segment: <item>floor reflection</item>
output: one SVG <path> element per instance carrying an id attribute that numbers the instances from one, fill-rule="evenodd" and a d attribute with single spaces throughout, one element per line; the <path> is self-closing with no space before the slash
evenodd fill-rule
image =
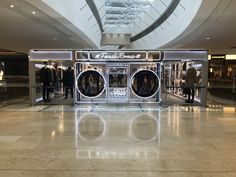
<path id="1" fill-rule="evenodd" d="M 158 117 L 154 117 L 154 115 L 145 113 L 141 113 L 135 117 L 130 121 L 130 130 L 129 128 L 130 136 L 132 137 L 137 141 L 149 141 L 158 140 L 158 137 L 160 133 L 159 130 L 159 118 L 160 114 Z"/>
<path id="2" fill-rule="evenodd" d="M 99 140 L 99 138 L 103 137 L 106 129 L 106 124 L 103 118 L 97 114 L 93 113 L 87 113 L 85 114 L 77 120 L 77 134 L 82 140 L 87 141 Z"/>
<path id="3" fill-rule="evenodd" d="M 0 127 L 1 131 L 0 142 L 0 166 L 1 172 L 0 177 L 16 176 L 20 177 L 25 176 L 35 177 L 44 176 L 81 176 L 112 177 L 116 176 L 127 177 L 155 176 L 176 177 L 204 177 L 235 176 L 236 163 L 236 116 L 235 107 L 222 107 L 214 106 L 205 108 L 199 107 L 182 106 L 162 107 L 159 112 L 157 107 L 151 106 L 150 104 L 138 105 L 118 106 L 114 104 L 106 105 L 81 105 L 76 107 L 62 106 L 46 106 L 28 107 L 21 105 L 10 105 L 1 109 L 0 116 Z"/>
<path id="4" fill-rule="evenodd" d="M 76 158 L 112 158 L 125 159 L 128 155 L 130 159 L 148 158 L 152 157 L 157 159 L 159 153 L 156 145 L 160 144 L 160 111 L 139 113 L 141 112 L 102 112 L 92 113 L 76 111 L 75 121 L 76 125 L 75 129 L 76 141 Z"/>

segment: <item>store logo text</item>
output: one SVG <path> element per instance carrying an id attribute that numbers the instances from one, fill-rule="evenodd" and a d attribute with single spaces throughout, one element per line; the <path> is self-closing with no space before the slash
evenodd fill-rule
<path id="1" fill-rule="evenodd" d="M 104 53 L 100 53 L 95 55 L 95 59 L 137 59 L 141 58 L 141 54 L 136 54 L 136 55 L 134 54 L 128 55 L 124 53 L 118 53 L 110 54 L 106 52 L 102 52 Z"/>

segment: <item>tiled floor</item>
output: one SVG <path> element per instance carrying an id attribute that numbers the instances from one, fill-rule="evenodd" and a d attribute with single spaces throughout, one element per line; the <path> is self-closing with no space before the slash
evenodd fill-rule
<path id="1" fill-rule="evenodd" d="M 115 105 L 81 105 L 77 107 L 65 106 L 40 106 L 30 107 L 26 105 L 14 106 L 0 108 L 0 177 L 73 177 L 161 177 L 236 177 L 236 114 L 235 107 L 222 107 L 214 105 L 208 108 L 185 106 L 187 107 L 169 107 L 163 108 L 156 105 L 127 105 L 123 106 Z"/>

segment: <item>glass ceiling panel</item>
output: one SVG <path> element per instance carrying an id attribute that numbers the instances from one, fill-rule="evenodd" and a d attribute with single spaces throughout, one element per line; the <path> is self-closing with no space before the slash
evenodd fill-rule
<path id="1" fill-rule="evenodd" d="M 103 15 L 102 20 L 104 27 L 104 33 L 130 33 L 130 34 L 134 33 L 134 27 L 137 32 L 137 23 L 145 23 L 140 25 L 144 26 L 144 28 L 140 27 L 140 31 L 147 27 L 159 17 L 164 11 L 168 6 L 170 2 L 170 0 L 165 0 L 165 2 L 162 1 L 164 0 L 104 0 L 105 2 L 104 6 L 105 10 L 105 15 Z M 147 14 L 151 11 L 150 10 L 154 11 L 156 13 L 156 17 L 152 17 Z M 153 7 L 158 5 L 159 3 L 159 7 Z M 149 20 L 148 20 L 144 18 L 149 18 Z M 146 20 L 150 22 L 148 24 Z M 159 9 L 161 6 L 162 10 Z M 155 5 L 154 4 L 155 1 Z"/>

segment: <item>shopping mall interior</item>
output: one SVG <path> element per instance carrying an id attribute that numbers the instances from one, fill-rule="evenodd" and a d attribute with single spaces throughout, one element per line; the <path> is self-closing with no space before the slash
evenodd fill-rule
<path id="1" fill-rule="evenodd" d="M 79 177 L 189 177 L 236 177 L 236 172 L 236 30 L 235 11 L 236 1 L 232 0 L 76 0 L 60 0 L 56 1 L 44 0 L 1 0 L 0 5 L 0 18 L 1 22 L 0 35 L 0 177 L 70 177 L 74 176 Z"/>

